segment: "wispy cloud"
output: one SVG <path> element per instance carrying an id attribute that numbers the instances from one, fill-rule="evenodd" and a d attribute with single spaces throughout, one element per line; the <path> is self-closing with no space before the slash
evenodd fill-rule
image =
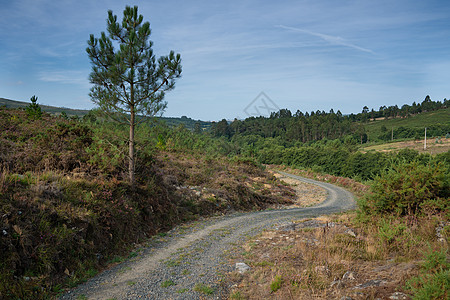
<path id="1" fill-rule="evenodd" d="M 183 76 L 177 83 L 175 91 L 167 94 L 169 104 L 168 115 L 210 119 L 230 118 L 240 114 L 247 104 L 263 90 L 283 108 L 307 110 L 327 110 L 332 107 L 345 112 L 359 111 L 365 104 L 390 105 L 429 94 L 434 99 L 449 98 L 448 71 L 450 59 L 449 44 L 450 1 L 429 1 L 396 0 L 364 1 L 289 0 L 282 5 L 275 1 L 215 1 L 193 0 L 153 1 L 135 0 L 145 21 L 150 21 L 156 56 L 164 55 L 173 50 L 182 54 Z M 106 29 L 107 10 L 111 8 L 120 20 L 126 1 L 118 0 L 76 1 L 28 0 L 0 1 L 0 96 L 15 99 L 27 99 L 39 89 L 39 96 L 48 103 L 71 107 L 90 106 L 87 95 L 90 87 L 88 76 L 91 68 L 85 50 L 90 33 L 97 36 Z"/>
<path id="2" fill-rule="evenodd" d="M 368 53 L 375 54 L 375 52 L 369 49 L 361 47 L 347 41 L 341 37 L 337 36 L 333 36 L 325 34 L 299 28 L 291 27 L 289 26 L 279 25 L 275 27 L 277 27 L 288 30 L 307 34 L 313 36 L 318 37 L 327 42 L 333 45 L 338 45 L 347 47 L 355 49 L 364 52 Z"/>
<path id="3" fill-rule="evenodd" d="M 38 77 L 41 81 L 50 82 L 54 82 L 66 84 L 73 84 L 80 85 L 84 87 L 89 87 L 89 82 L 87 77 L 88 71 L 69 71 L 65 70 L 63 71 L 44 71 L 40 72 Z"/>
<path id="4" fill-rule="evenodd" d="M 24 85 L 24 82 L 20 80 L 18 81 L 1 81 L 0 79 L 0 85 L 3 84 L 6 86 L 19 86 Z"/>

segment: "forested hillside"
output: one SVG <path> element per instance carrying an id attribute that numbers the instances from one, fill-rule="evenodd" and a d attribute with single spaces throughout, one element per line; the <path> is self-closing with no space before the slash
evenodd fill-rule
<path id="1" fill-rule="evenodd" d="M 351 136 L 360 143 L 380 140 L 384 141 L 393 138 L 419 138 L 423 136 L 424 126 L 429 127 L 429 136 L 444 136 L 450 132 L 450 101 L 446 99 L 442 101 L 432 101 L 428 95 L 422 103 L 409 105 L 404 105 L 399 109 L 397 105 L 388 107 L 383 106 L 376 110 L 364 107 L 362 112 L 357 114 L 343 115 L 339 109 L 335 112 L 332 108 L 329 112 L 321 111 L 304 112 L 298 111 L 293 113 L 287 109 L 282 109 L 277 112 L 273 112 L 269 118 L 261 117 L 251 117 L 244 120 L 235 120 L 229 124 L 225 119 L 212 125 L 212 131 L 215 136 L 231 138 L 235 136 L 249 136 L 254 135 L 265 138 L 279 138 L 287 143 L 299 142 L 304 143 L 326 139 L 338 139 L 347 136 Z M 427 115 L 428 120 L 420 116 Z"/>

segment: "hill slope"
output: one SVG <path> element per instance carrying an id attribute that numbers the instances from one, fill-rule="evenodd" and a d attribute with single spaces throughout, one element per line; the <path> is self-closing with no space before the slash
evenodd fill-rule
<path id="1" fill-rule="evenodd" d="M 208 129 L 211 125 L 211 122 L 196 120 L 184 116 L 180 118 L 170 117 L 158 117 L 158 120 L 163 121 L 170 127 L 175 127 L 179 125 L 184 125 L 187 129 L 194 130 L 196 123 L 199 123 L 202 130 Z M 64 111 L 69 117 L 73 116 L 82 117 L 89 113 L 89 110 L 84 110 L 67 108 L 63 107 L 57 107 L 39 104 L 42 110 L 53 115 L 59 115 Z M 3 106 L 7 108 L 23 108 L 27 107 L 30 103 L 26 102 L 18 101 L 2 98 L 0 98 L 0 107 Z"/>
<path id="2" fill-rule="evenodd" d="M 450 108 L 447 108 L 434 111 L 421 113 L 404 118 L 398 118 L 377 120 L 368 122 L 364 125 L 365 131 L 369 137 L 370 141 L 387 132 L 389 137 L 393 129 L 394 131 L 394 139 L 399 137 L 395 135 L 396 130 L 398 132 L 401 127 L 414 130 L 419 135 L 424 135 L 424 127 L 431 129 L 435 127 L 445 128 L 450 127 Z M 427 136 L 434 136 L 433 132 L 428 131 Z"/>

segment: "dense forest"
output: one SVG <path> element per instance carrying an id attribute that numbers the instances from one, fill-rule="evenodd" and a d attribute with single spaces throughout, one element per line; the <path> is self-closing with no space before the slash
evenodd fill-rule
<path id="1" fill-rule="evenodd" d="M 332 109 L 328 112 L 323 111 L 309 112 L 304 113 L 298 110 L 294 113 L 287 109 L 282 109 L 271 114 L 269 118 L 261 117 L 251 117 L 242 121 L 236 119 L 230 123 L 224 119 L 212 125 L 212 132 L 215 137 L 225 137 L 231 139 L 235 136 L 247 136 L 254 135 L 266 138 L 280 138 L 287 143 L 301 142 L 304 143 L 326 139 L 338 139 L 350 135 L 360 143 L 365 143 L 368 139 L 364 124 L 379 119 L 407 118 L 418 114 L 448 108 L 450 103 L 450 100 L 444 99 L 442 102 L 438 101 L 432 101 L 428 95 L 421 103 L 413 103 L 410 105 L 405 104 L 400 108 L 396 105 L 387 107 L 382 105 L 378 110 L 370 109 L 366 105 L 360 114 L 343 115 L 339 110 L 336 112 Z M 396 128 L 395 135 L 398 138 L 412 138 L 420 136 L 423 130 L 415 128 Z M 446 135 L 450 130 L 449 124 L 436 124 L 430 130 L 430 134 L 435 136 L 440 135 Z M 371 140 L 375 139 L 382 140 L 389 140 L 392 134 L 385 127 L 383 132 L 375 137 L 371 137 Z"/>

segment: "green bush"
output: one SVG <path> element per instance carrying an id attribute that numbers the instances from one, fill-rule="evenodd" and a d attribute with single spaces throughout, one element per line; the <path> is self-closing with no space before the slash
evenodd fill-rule
<path id="1" fill-rule="evenodd" d="M 403 233 L 403 232 L 406 228 L 405 224 L 400 223 L 398 224 L 394 224 L 387 218 L 381 218 L 379 223 L 378 230 L 378 234 L 382 241 L 383 241 L 388 244 L 392 242 Z"/>
<path id="2" fill-rule="evenodd" d="M 271 283 L 270 286 L 272 292 L 275 292 L 280 289 L 283 281 L 281 276 L 279 275 L 277 275 Z"/>
<path id="3" fill-rule="evenodd" d="M 425 261 L 421 267 L 421 274 L 408 280 L 406 287 L 414 293 L 413 299 L 419 300 L 432 299 L 449 299 L 450 283 L 450 265 L 447 260 L 447 254 L 445 250 L 435 251 L 431 250 L 425 255 Z"/>
<path id="4" fill-rule="evenodd" d="M 32 102 L 26 107 L 26 111 L 29 118 L 34 119 L 40 119 L 42 116 L 42 112 L 40 107 L 37 103 L 37 99 L 39 99 L 35 96 L 32 96 L 30 100 Z"/>
<path id="5" fill-rule="evenodd" d="M 402 163 L 392 167 L 375 178 L 371 187 L 371 192 L 361 199 L 359 203 L 360 207 L 363 212 L 368 214 L 375 213 L 395 213 L 399 215 L 415 214 L 427 209 L 449 212 L 449 179 L 446 173 L 446 167 L 441 163 L 433 165 L 421 165 L 415 161 L 411 163 Z"/>

